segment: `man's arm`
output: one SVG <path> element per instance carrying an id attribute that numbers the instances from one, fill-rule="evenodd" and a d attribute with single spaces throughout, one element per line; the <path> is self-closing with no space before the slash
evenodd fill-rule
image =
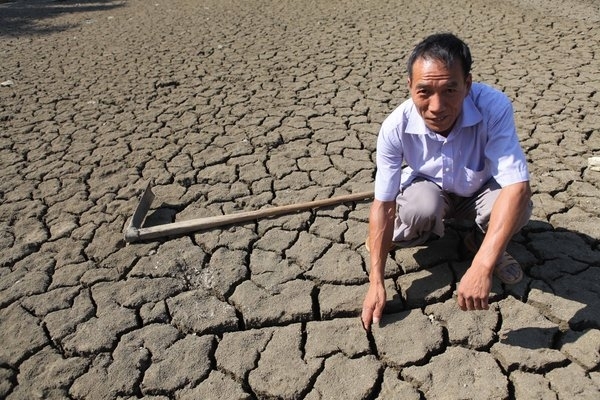
<path id="1" fill-rule="evenodd" d="M 364 329 L 369 331 L 372 323 L 378 324 L 381 318 L 386 301 L 386 292 L 384 284 L 384 271 L 387 257 L 391 246 L 396 207 L 396 201 L 389 201 L 383 202 L 375 199 L 371 208 L 369 220 L 369 235 L 370 259 L 369 288 L 366 296 L 364 300 L 361 319 Z"/>
<path id="2" fill-rule="evenodd" d="M 488 301 L 492 283 L 492 277 L 495 265 L 503 254 L 512 236 L 517 233 L 523 215 L 527 210 L 531 197 L 531 190 L 528 182 L 520 182 L 503 187 L 493 206 L 487 231 L 483 241 L 469 268 L 461 280 L 458 289 L 458 305 L 463 310 L 475 310 L 488 309 Z"/>

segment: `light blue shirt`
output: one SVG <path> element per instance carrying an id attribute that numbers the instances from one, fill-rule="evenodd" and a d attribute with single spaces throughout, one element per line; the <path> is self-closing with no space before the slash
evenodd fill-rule
<path id="1" fill-rule="evenodd" d="M 407 100 L 392 112 L 384 121 L 380 130 L 377 143 L 377 170 L 375 184 L 375 199 L 382 201 L 391 201 L 417 177 L 423 177 L 434 182 L 445 191 L 469 198 L 482 187 L 490 178 L 494 178 L 502 187 L 515 183 L 530 180 L 526 159 L 520 146 L 515 126 L 511 101 L 501 92 L 481 83 L 473 83 L 470 92 L 463 102 L 462 112 L 452 130 L 446 138 L 428 129 L 411 99 Z"/>

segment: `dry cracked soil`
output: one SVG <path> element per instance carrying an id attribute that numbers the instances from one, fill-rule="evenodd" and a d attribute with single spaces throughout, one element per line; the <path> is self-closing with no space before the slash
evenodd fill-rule
<path id="1" fill-rule="evenodd" d="M 600 4 L 591 0 L 431 1 L 351 0 L 313 1 L 172 0 L 0 1 L 0 398 L 11 399 L 600 399 L 600 173 L 588 167 L 588 158 L 600 155 Z M 474 58 L 474 78 L 503 90 L 513 101 L 519 136 L 530 166 L 535 210 L 530 222 L 508 247 L 525 268 L 526 279 L 513 287 L 494 282 L 490 311 L 463 313 L 455 306 L 455 288 L 470 261 L 461 248 L 465 225 L 448 225 L 446 236 L 426 247 L 392 251 L 386 270 L 388 302 L 383 323 L 367 335 L 358 318 L 368 279 L 368 256 L 364 244 L 370 202 L 360 201 L 127 245 L 122 236 L 147 181 L 153 181 L 156 197 L 146 223 L 150 226 L 372 190 L 376 136 L 382 119 L 407 97 L 405 65 L 408 52 L 423 36 L 439 31 L 452 31 L 470 43 Z"/>

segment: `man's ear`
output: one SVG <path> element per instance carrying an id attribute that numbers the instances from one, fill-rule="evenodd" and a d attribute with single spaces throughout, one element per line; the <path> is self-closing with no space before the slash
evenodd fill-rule
<path id="1" fill-rule="evenodd" d="M 471 88 L 472 82 L 472 75 L 473 74 L 469 73 L 466 78 L 465 81 L 466 87 L 467 89 L 467 93 L 469 93 Z"/>

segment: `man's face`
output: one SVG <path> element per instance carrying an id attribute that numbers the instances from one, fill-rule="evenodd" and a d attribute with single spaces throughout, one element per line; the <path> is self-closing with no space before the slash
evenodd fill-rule
<path id="1" fill-rule="evenodd" d="M 461 112 L 464 98 L 468 95 L 472 81 L 471 75 L 464 76 L 460 63 L 456 62 L 449 68 L 441 60 L 419 58 L 413 63 L 412 78 L 407 79 L 411 97 L 424 121 L 429 129 L 446 137 L 453 127 Z"/>

